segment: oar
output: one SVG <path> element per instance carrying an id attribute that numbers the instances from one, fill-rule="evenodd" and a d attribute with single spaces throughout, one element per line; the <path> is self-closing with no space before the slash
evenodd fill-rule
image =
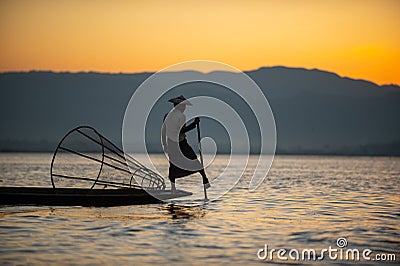
<path id="1" fill-rule="evenodd" d="M 200 158 L 201 165 L 204 170 L 204 164 L 202 152 L 201 142 L 200 127 L 200 123 L 197 123 L 197 131 L 198 143 Z M 204 192 L 205 200 L 208 200 L 206 188 L 205 187 L 203 183 L 203 188 Z"/>

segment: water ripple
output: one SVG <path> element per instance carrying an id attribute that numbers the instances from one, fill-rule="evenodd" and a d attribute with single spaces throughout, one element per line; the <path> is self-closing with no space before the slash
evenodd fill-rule
<path id="1" fill-rule="evenodd" d="M 271 248 L 312 248 L 321 249 L 329 246 L 336 247 L 336 238 L 345 236 L 351 248 L 369 248 L 377 252 L 392 252 L 399 256 L 400 236 L 400 158 L 292 156 L 277 156 L 267 180 L 257 191 L 249 193 L 247 189 L 253 160 L 239 185 L 229 193 L 216 201 L 199 207 L 184 207 L 168 204 L 159 204 L 105 208 L 85 208 L 81 207 L 55 208 L 26 206 L 22 207 L 4 206 L 0 208 L 0 261 L 3 265 L 12 264 L 66 264 L 75 265 L 122 264 L 172 264 L 177 265 L 260 264 L 255 253 L 267 243 Z M 48 168 L 49 154 L 26 154 L 8 155 L 0 154 L 0 161 L 2 185 L 25 185 L 48 186 Z M 217 160 L 213 165 L 213 172 L 223 171 L 223 162 Z M 331 261 L 328 263 L 342 265 L 346 263 Z M 282 263 L 277 260 L 268 263 Z M 166 162 L 160 158 L 161 164 Z"/>

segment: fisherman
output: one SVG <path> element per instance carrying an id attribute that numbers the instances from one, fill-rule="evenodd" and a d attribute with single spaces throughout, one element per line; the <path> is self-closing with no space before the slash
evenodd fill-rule
<path id="1" fill-rule="evenodd" d="M 187 105 L 191 106 L 192 104 L 182 95 L 171 99 L 168 101 L 174 104 L 174 108 L 169 113 L 165 115 L 162 130 L 162 141 L 164 152 L 168 154 L 170 164 L 169 169 L 169 177 L 171 184 L 171 192 L 176 193 L 175 179 L 199 172 L 202 175 L 204 190 L 210 187 L 209 181 L 207 177 L 202 164 L 198 160 L 196 154 L 190 146 L 187 141 L 185 133 L 195 128 L 199 124 L 200 120 L 197 116 L 193 122 L 186 126 L 186 117 L 184 113 Z"/>

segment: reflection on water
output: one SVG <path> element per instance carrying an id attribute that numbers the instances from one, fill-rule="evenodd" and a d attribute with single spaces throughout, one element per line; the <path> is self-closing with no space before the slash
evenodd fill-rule
<path id="1" fill-rule="evenodd" d="M 193 219 L 200 218 L 204 217 L 206 213 L 205 206 L 205 205 L 201 207 L 196 206 L 194 207 L 187 207 L 179 205 L 170 204 L 166 204 L 162 206 L 161 210 L 166 210 L 171 214 L 171 218 L 174 219 L 184 220 L 187 219 Z"/>
<path id="2" fill-rule="evenodd" d="M 350 248 L 369 248 L 376 252 L 396 253 L 399 261 L 400 207 L 400 158 L 363 157 L 277 156 L 267 179 L 259 189 L 251 193 L 247 190 L 252 165 L 232 191 L 217 201 L 195 207 L 184 207 L 172 204 L 160 204 L 103 208 L 85 208 L 81 207 L 57 208 L 26 206 L 16 206 L 0 207 L 0 263 L 5 264 L 133 264 L 172 264 L 176 265 L 253 264 L 265 263 L 257 259 L 257 251 L 266 244 L 272 248 L 313 248 L 320 250 L 329 246 L 335 247 L 337 237 L 346 237 Z M 0 178 L 2 185 L 29 185 L 50 186 L 48 178 L 50 154 L 0 154 Z M 217 173 L 223 164 L 217 159 L 208 171 L 210 175 Z M 161 168 L 167 166 L 167 162 L 160 159 Z"/>

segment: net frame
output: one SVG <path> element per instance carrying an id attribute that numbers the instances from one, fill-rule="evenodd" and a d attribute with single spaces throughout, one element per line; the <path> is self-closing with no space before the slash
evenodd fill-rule
<path id="1" fill-rule="evenodd" d="M 151 190 L 165 190 L 166 187 L 164 178 L 152 170 L 146 167 L 133 157 L 126 153 L 91 126 L 78 126 L 67 133 L 59 142 L 53 156 L 51 163 L 50 172 L 52 187 L 56 188 L 55 178 L 68 179 L 73 179 L 81 181 L 93 182 L 89 189 L 93 189 L 97 185 L 104 185 L 104 187 L 125 188 L 133 188 Z M 57 173 L 54 167 L 54 163 L 60 151 L 66 152 L 96 162 L 100 164 L 99 170 L 96 179 L 82 176 L 76 176 L 61 174 Z M 72 149 L 62 145 L 72 133 L 78 133 L 83 137 L 101 146 L 101 160 L 73 149 Z M 121 171 L 130 175 L 129 182 L 117 182 L 99 179 L 105 166 L 113 168 L 117 171 Z M 85 130 L 92 131 L 99 139 L 99 141 L 85 132 Z M 106 161 L 107 160 L 111 160 L 113 164 Z M 115 157 L 108 155 L 108 153 L 114 155 Z"/>

